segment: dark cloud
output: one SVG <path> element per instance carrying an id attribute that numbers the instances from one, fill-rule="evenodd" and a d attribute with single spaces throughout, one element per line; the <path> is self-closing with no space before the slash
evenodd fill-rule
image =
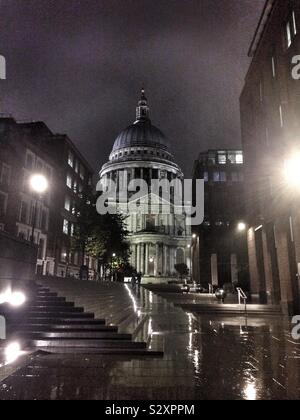
<path id="1" fill-rule="evenodd" d="M 247 57 L 247 50 L 265 0 L 0 0 L 0 53 L 6 56 L 8 65 L 8 80 L 0 83 L 0 107 L 3 112 L 11 112 L 19 119 L 40 119 L 45 121 L 54 132 L 67 132 L 91 162 L 97 171 L 107 159 L 115 137 L 122 129 L 133 121 L 138 93 L 141 86 L 145 85 L 150 102 L 152 119 L 169 137 L 178 161 L 186 172 L 190 172 L 194 159 L 199 151 L 211 147 L 234 147 L 240 145 L 239 106 L 238 100 L 249 61 Z"/>

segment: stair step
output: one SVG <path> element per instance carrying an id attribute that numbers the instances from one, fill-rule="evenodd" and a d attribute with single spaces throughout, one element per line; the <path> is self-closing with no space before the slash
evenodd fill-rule
<path id="1" fill-rule="evenodd" d="M 39 297 L 34 300 L 34 302 L 37 304 L 43 304 L 60 303 L 69 303 L 71 302 L 66 302 L 66 300 L 65 298 L 57 297 L 49 297 L 41 298 L 43 297 Z M 71 303 L 73 303 L 72 301 Z"/>
<path id="2" fill-rule="evenodd" d="M 114 326 L 109 326 L 101 324 L 81 324 L 77 325 L 71 324 L 72 325 L 66 324 L 37 324 L 31 323 L 33 324 L 25 324 L 13 325 L 9 326 L 9 331 L 15 331 L 17 330 L 22 331 L 45 332 L 114 332 L 114 333 L 118 332 L 118 327 Z"/>
<path id="3" fill-rule="evenodd" d="M 36 295 L 38 297 L 58 297 L 58 294 L 53 292 L 37 292 Z"/>
<path id="4" fill-rule="evenodd" d="M 27 317 L 31 319 L 36 318 L 59 319 L 72 319 L 76 318 L 83 319 L 91 319 L 95 318 L 93 313 L 79 312 L 71 312 L 65 311 L 61 312 L 45 311 L 28 311 L 28 312 L 21 314 L 16 314 L 11 318 L 14 319 L 24 319 L 24 317 Z"/>
<path id="5" fill-rule="evenodd" d="M 119 349 L 146 349 L 146 343 L 142 342 L 136 342 L 124 340 L 99 340 L 75 339 L 64 339 L 46 338 L 44 339 L 29 340 L 29 344 L 36 347 L 70 347 L 77 349 L 78 348 L 101 348 L 112 349 L 110 348 Z"/>
<path id="6" fill-rule="evenodd" d="M 75 326 L 88 325 L 105 325 L 106 321 L 104 319 L 84 318 L 72 318 L 64 317 L 58 318 L 54 316 L 52 317 L 36 317 L 32 318 L 32 317 L 27 318 L 27 317 L 23 318 L 21 322 L 28 325 L 34 324 L 45 325 L 53 325 L 53 324 L 57 325 L 72 326 L 77 325 Z M 10 321 L 10 325 L 14 325 L 15 323 Z"/>
<path id="7" fill-rule="evenodd" d="M 50 292 L 50 289 L 48 287 L 38 286 L 37 289 L 38 292 Z"/>
<path id="8" fill-rule="evenodd" d="M 144 349 L 123 349 L 113 348 L 109 349 L 103 348 L 80 348 L 64 347 L 66 348 L 58 347 L 44 347 L 40 346 L 39 349 L 41 351 L 52 354 L 82 354 L 87 355 L 91 354 L 102 355 L 108 355 L 140 357 L 158 357 L 160 358 L 164 356 L 164 353 L 161 351 L 156 351 Z"/>
<path id="9" fill-rule="evenodd" d="M 18 329 L 15 334 L 21 337 L 21 338 L 38 340 L 51 339 L 69 339 L 73 340 L 77 339 L 92 340 L 125 340 L 129 341 L 133 339 L 131 334 L 121 334 L 113 332 L 100 332 L 96 331 L 88 332 L 82 332 L 78 331 L 74 332 L 56 332 L 58 331 L 52 332 L 48 331 L 42 332 L 34 331 L 21 331 L 21 329 Z"/>
<path id="10" fill-rule="evenodd" d="M 29 306 L 27 310 L 31 312 L 64 312 L 83 313 L 85 309 L 78 307 L 74 307 L 74 305 L 70 304 L 63 304 L 65 305 L 60 304 L 60 306 L 53 306 L 46 304 L 45 305 L 39 306 L 35 305 L 33 306 Z"/>

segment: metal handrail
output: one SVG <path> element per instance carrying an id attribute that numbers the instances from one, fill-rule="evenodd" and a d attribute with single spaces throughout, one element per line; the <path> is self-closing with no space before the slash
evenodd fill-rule
<path id="1" fill-rule="evenodd" d="M 243 304 L 242 303 L 242 299 L 244 302 L 245 308 L 245 312 L 247 312 L 247 302 L 248 298 L 244 291 L 240 288 L 237 288 L 238 296 L 239 305 Z"/>

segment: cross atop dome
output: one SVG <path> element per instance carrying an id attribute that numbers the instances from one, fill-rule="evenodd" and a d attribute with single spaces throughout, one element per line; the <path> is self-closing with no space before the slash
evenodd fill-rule
<path id="1" fill-rule="evenodd" d="M 149 113 L 150 109 L 149 108 L 147 99 L 145 95 L 145 90 L 146 89 L 142 88 L 141 93 L 141 97 L 138 103 L 138 105 L 136 109 L 136 121 L 145 120 L 149 120 Z"/>

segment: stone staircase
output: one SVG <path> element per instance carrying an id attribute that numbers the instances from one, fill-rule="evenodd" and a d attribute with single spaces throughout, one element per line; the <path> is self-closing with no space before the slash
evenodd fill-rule
<path id="1" fill-rule="evenodd" d="M 95 319 L 94 314 L 86 312 L 80 307 L 75 307 L 74 303 L 66 301 L 65 297 L 58 297 L 57 293 L 52 292 L 49 288 L 41 286 L 37 286 L 35 293 L 22 311 L 18 311 L 10 312 L 8 316 L 8 337 L 11 339 L 15 338 L 20 339 L 29 347 L 33 347 L 50 352 L 59 353 L 69 353 L 73 352 L 80 353 L 114 354 L 142 356 L 162 356 L 163 352 L 147 350 L 147 344 L 144 342 L 139 342 L 133 341 L 131 334 L 119 333 L 117 326 L 106 325 L 105 319 Z"/>

